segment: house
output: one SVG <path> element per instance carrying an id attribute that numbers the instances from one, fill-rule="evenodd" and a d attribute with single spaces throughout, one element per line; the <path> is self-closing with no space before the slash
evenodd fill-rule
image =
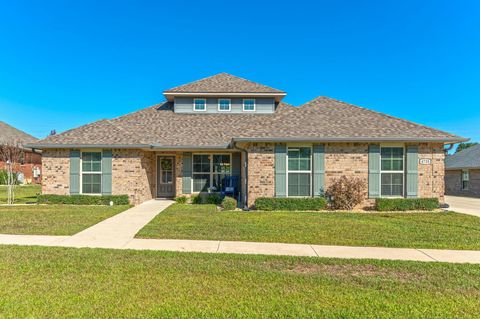
<path id="1" fill-rule="evenodd" d="M 445 177 L 446 195 L 463 196 L 480 197 L 480 144 L 477 144 L 461 151 L 453 155 L 447 156 L 445 160 Z"/>
<path id="2" fill-rule="evenodd" d="M 23 150 L 23 158 L 21 159 L 19 167 L 15 168 L 16 171 L 23 174 L 23 182 L 28 184 L 32 183 L 37 184 L 41 184 L 41 153 L 39 152 L 23 146 L 28 143 L 35 143 L 38 139 L 26 133 L 11 126 L 4 122 L 0 121 L 0 145 L 3 143 L 20 143 Z M 0 156 L 0 170 L 5 169 L 6 165 Z"/>
<path id="3" fill-rule="evenodd" d="M 458 136 L 326 97 L 319 97 L 297 108 L 283 102 L 286 92 L 228 74 L 223 73 L 164 91 L 165 102 L 113 119 L 104 119 L 65 132 L 28 145 L 43 150 L 43 194 L 128 194 L 135 204 L 154 198 L 171 197 L 221 189 L 225 176 L 239 176 L 240 201 L 250 207 L 258 197 L 290 197 L 321 196 L 324 190 L 334 179 L 344 175 L 357 177 L 367 181 L 369 202 L 375 197 L 437 197 L 443 201 L 444 191 L 444 145 L 466 140 Z"/>

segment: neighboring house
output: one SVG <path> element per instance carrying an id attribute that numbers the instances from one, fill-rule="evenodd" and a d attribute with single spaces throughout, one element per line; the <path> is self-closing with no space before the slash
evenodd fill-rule
<path id="1" fill-rule="evenodd" d="M 445 160 L 445 177 L 446 195 L 469 196 L 476 197 L 480 197 L 480 144 L 477 144 L 452 155 L 447 156 Z"/>
<path id="2" fill-rule="evenodd" d="M 465 141 L 465 138 L 325 97 L 319 97 L 299 107 L 282 102 L 286 92 L 223 73 L 164 91 L 166 102 L 109 120 L 102 120 L 50 137 L 29 146 L 43 150 L 43 193 L 60 194 L 128 194 L 135 204 L 154 198 L 181 196 L 222 188 L 223 176 L 239 176 L 240 200 L 251 207 L 257 197 L 291 197 L 320 196 L 333 180 L 343 175 L 361 178 L 368 182 L 368 198 L 385 197 L 437 197 L 443 201 L 444 191 L 444 144 Z"/>
<path id="3" fill-rule="evenodd" d="M 23 174 L 23 182 L 28 184 L 32 183 L 37 184 L 41 183 L 41 153 L 30 148 L 24 147 L 23 145 L 36 142 L 38 139 L 1 121 L 0 122 L 0 145 L 7 142 L 14 143 L 19 143 L 22 145 L 23 153 L 23 157 L 21 160 L 20 167 L 16 168 L 16 170 Z M 6 162 L 5 164 L 0 156 L 0 170 L 5 169 Z"/>

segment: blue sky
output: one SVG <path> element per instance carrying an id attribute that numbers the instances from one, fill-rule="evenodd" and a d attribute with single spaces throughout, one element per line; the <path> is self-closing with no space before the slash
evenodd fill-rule
<path id="1" fill-rule="evenodd" d="M 0 0 L 0 119 L 38 137 L 45 137 L 53 128 L 60 132 L 101 118 L 111 118 L 155 104 L 163 100 L 162 90 L 221 72 L 227 72 L 287 91 L 285 101 L 298 106 L 321 94 L 448 131 L 480 141 L 480 1 L 301 1 L 82 1 L 42 1 Z"/>

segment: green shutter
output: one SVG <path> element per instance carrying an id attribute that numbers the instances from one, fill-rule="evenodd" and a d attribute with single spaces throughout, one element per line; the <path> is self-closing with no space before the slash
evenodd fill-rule
<path id="1" fill-rule="evenodd" d="M 380 149 L 379 145 L 369 145 L 368 164 L 368 170 L 369 168 L 368 176 L 368 192 L 369 198 L 375 198 L 380 197 Z"/>
<path id="2" fill-rule="evenodd" d="M 70 153 L 70 194 L 74 195 L 75 194 L 79 194 L 80 192 L 80 151 L 78 150 L 71 150 Z"/>
<path id="3" fill-rule="evenodd" d="M 237 152 L 238 153 L 232 153 L 232 176 L 238 176 L 238 182 L 237 189 L 240 189 L 241 169 L 241 153 Z"/>
<path id="4" fill-rule="evenodd" d="M 286 197 L 287 191 L 286 165 L 286 152 L 287 148 L 285 144 L 276 144 L 275 147 L 275 197 Z"/>
<path id="5" fill-rule="evenodd" d="M 324 196 L 325 170 L 325 151 L 324 153 L 325 148 L 323 144 L 313 145 L 313 173 L 314 171 L 313 180 L 313 196 Z"/>
<path id="6" fill-rule="evenodd" d="M 103 150 L 102 155 L 102 195 L 111 195 L 112 193 L 112 150 Z"/>
<path id="7" fill-rule="evenodd" d="M 192 171 L 192 154 L 188 152 L 184 152 L 186 153 L 183 153 L 183 167 L 182 188 L 182 193 L 185 194 L 191 194 L 192 190 L 191 189 L 192 183 L 191 185 Z"/>
<path id="8" fill-rule="evenodd" d="M 413 198 L 417 197 L 418 193 L 418 146 L 414 145 L 409 145 L 411 146 L 407 146 L 407 166 L 406 164 L 407 171 L 406 186 L 407 198 Z"/>

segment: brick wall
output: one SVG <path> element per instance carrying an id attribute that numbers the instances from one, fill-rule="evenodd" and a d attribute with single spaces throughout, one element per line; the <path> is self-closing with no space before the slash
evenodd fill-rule
<path id="1" fill-rule="evenodd" d="M 62 149 L 47 149 L 42 152 L 42 193 L 45 194 L 68 195 L 70 191 L 69 185 L 70 181 L 70 150 Z"/>
<path id="2" fill-rule="evenodd" d="M 274 171 L 274 144 L 270 143 L 252 143 L 247 147 L 248 155 L 248 206 L 252 206 L 256 198 L 261 197 L 274 197 L 274 180 L 275 176 Z"/>
<path id="3" fill-rule="evenodd" d="M 444 202 L 444 192 L 445 188 L 444 179 L 445 174 L 444 163 L 444 159 L 445 157 L 443 144 L 439 143 L 420 143 L 418 155 L 419 159 L 418 170 L 419 171 L 418 184 L 419 188 L 418 193 L 418 197 L 437 197 L 442 202 Z M 429 159 L 431 163 L 427 165 L 420 164 L 420 159 Z"/>
<path id="4" fill-rule="evenodd" d="M 114 149 L 112 164 L 112 194 L 129 194 L 132 203 L 137 204 L 156 197 L 156 155 L 170 155 L 175 156 L 176 164 L 176 196 L 182 195 L 183 156 L 181 152 L 149 152 L 137 150 Z M 325 182 L 327 187 L 337 178 L 343 175 L 357 177 L 368 181 L 368 144 L 362 143 L 326 143 L 325 148 Z M 257 197 L 274 197 L 274 184 L 274 143 L 252 143 L 247 146 L 249 163 L 248 172 L 248 205 L 252 206 Z M 429 144 L 425 143 L 419 145 L 419 159 L 431 159 L 430 165 L 419 165 L 419 197 L 438 197 L 443 202 L 444 184 L 444 156 L 442 144 Z M 43 176 L 42 191 L 46 194 L 69 194 L 69 150 L 44 150 L 43 155 Z"/>
<path id="5" fill-rule="evenodd" d="M 344 175 L 359 178 L 368 183 L 368 143 L 325 143 L 325 187 L 328 187 L 335 179 Z M 275 192 L 274 187 L 274 143 L 252 143 L 247 147 L 249 164 L 248 173 L 248 205 L 251 206 L 257 197 L 273 197 Z M 431 163 L 428 165 L 418 164 L 419 176 L 418 180 L 419 186 L 418 193 L 419 197 L 438 197 L 440 201 L 444 201 L 444 159 L 443 144 L 423 143 L 419 145 L 419 159 L 430 159 Z M 374 202 L 367 199 L 361 206 L 370 205 Z"/>
<path id="6" fill-rule="evenodd" d="M 447 170 L 445 173 L 445 194 L 448 195 L 459 196 L 480 197 L 480 168 L 475 170 L 469 170 L 469 185 L 468 190 L 462 190 L 462 180 L 461 176 L 462 174 L 462 170 Z"/>
<path id="7" fill-rule="evenodd" d="M 129 195 L 131 203 L 135 205 L 150 199 L 155 198 L 155 179 L 156 175 L 155 168 L 155 153 L 151 152 L 147 152 L 140 150 L 114 149 L 112 163 L 112 194 L 116 195 L 123 194 Z"/>

